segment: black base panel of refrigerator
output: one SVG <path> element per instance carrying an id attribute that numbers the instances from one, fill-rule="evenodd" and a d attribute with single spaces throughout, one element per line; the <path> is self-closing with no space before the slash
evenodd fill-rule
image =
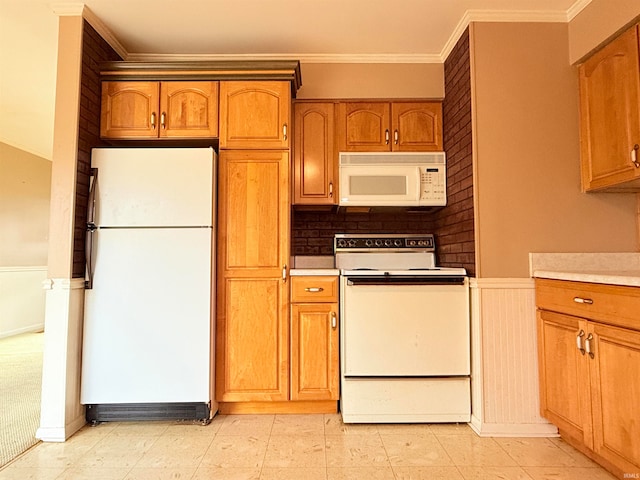
<path id="1" fill-rule="evenodd" d="M 206 424 L 210 422 L 210 406 L 206 403 L 136 403 L 134 404 L 90 404 L 86 405 L 86 422 L 93 423 L 116 421 L 175 420 L 196 420 Z"/>

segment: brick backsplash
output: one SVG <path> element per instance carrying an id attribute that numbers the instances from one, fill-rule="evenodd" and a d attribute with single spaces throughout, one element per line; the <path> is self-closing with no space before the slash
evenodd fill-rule
<path id="1" fill-rule="evenodd" d="M 83 29 L 82 68 L 80 94 L 79 138 L 76 189 L 74 237 L 73 278 L 82 278 L 85 273 L 85 238 L 89 185 L 90 163 L 91 148 L 105 145 L 99 136 L 101 93 L 99 62 L 123 60 L 94 29 L 85 20 Z"/>
<path id="2" fill-rule="evenodd" d="M 433 227 L 433 215 L 426 213 L 416 213 L 387 209 L 388 211 L 364 213 L 352 213 L 340 208 L 337 212 L 308 212 L 294 211 L 292 218 L 292 255 L 333 255 L 333 237 L 337 233 L 432 233 Z"/>
<path id="3" fill-rule="evenodd" d="M 343 209 L 327 212 L 294 211 L 292 217 L 292 255 L 333 255 L 333 237 L 335 233 L 431 233 L 435 235 L 439 265 L 449 267 L 464 267 L 471 276 L 475 276 L 475 259 L 472 154 L 471 94 L 469 37 L 467 29 L 445 62 L 445 98 L 443 104 L 444 149 L 447 155 L 447 183 L 448 203 L 446 207 L 429 213 L 415 213 L 400 209 L 383 209 L 369 213 L 350 213 Z"/>

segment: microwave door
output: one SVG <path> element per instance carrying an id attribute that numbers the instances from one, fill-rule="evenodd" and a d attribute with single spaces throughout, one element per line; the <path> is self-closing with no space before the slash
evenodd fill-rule
<path id="1" fill-rule="evenodd" d="M 420 176 L 419 169 L 414 166 L 380 165 L 372 166 L 340 166 L 340 183 L 342 191 L 340 198 L 340 205 L 365 206 L 413 206 L 418 205 L 420 193 Z"/>

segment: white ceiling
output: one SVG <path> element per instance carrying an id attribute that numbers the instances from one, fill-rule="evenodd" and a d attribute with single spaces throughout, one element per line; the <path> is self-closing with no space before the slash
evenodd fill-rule
<path id="1" fill-rule="evenodd" d="M 113 34 L 114 45 L 128 60 L 244 58 L 294 58 L 306 62 L 442 62 L 469 21 L 538 21 L 567 22 L 587 5 L 591 0 L 84 0 L 89 15 Z M 82 4 L 51 2 L 47 0 L 0 0 L 0 141 L 50 159 L 52 147 L 57 29 L 57 14 L 80 12 Z"/>

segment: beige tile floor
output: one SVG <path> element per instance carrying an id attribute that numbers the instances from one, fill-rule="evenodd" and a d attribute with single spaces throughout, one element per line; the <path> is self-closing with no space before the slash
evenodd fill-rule
<path id="1" fill-rule="evenodd" d="M 559 438 L 480 438 L 466 425 L 344 425 L 339 415 L 229 415 L 217 417 L 207 426 L 161 422 L 109 423 L 84 428 L 65 443 L 40 443 L 0 471 L 0 480 L 173 480 L 177 479 L 254 480 L 446 480 L 610 480 L 615 478 Z"/>

